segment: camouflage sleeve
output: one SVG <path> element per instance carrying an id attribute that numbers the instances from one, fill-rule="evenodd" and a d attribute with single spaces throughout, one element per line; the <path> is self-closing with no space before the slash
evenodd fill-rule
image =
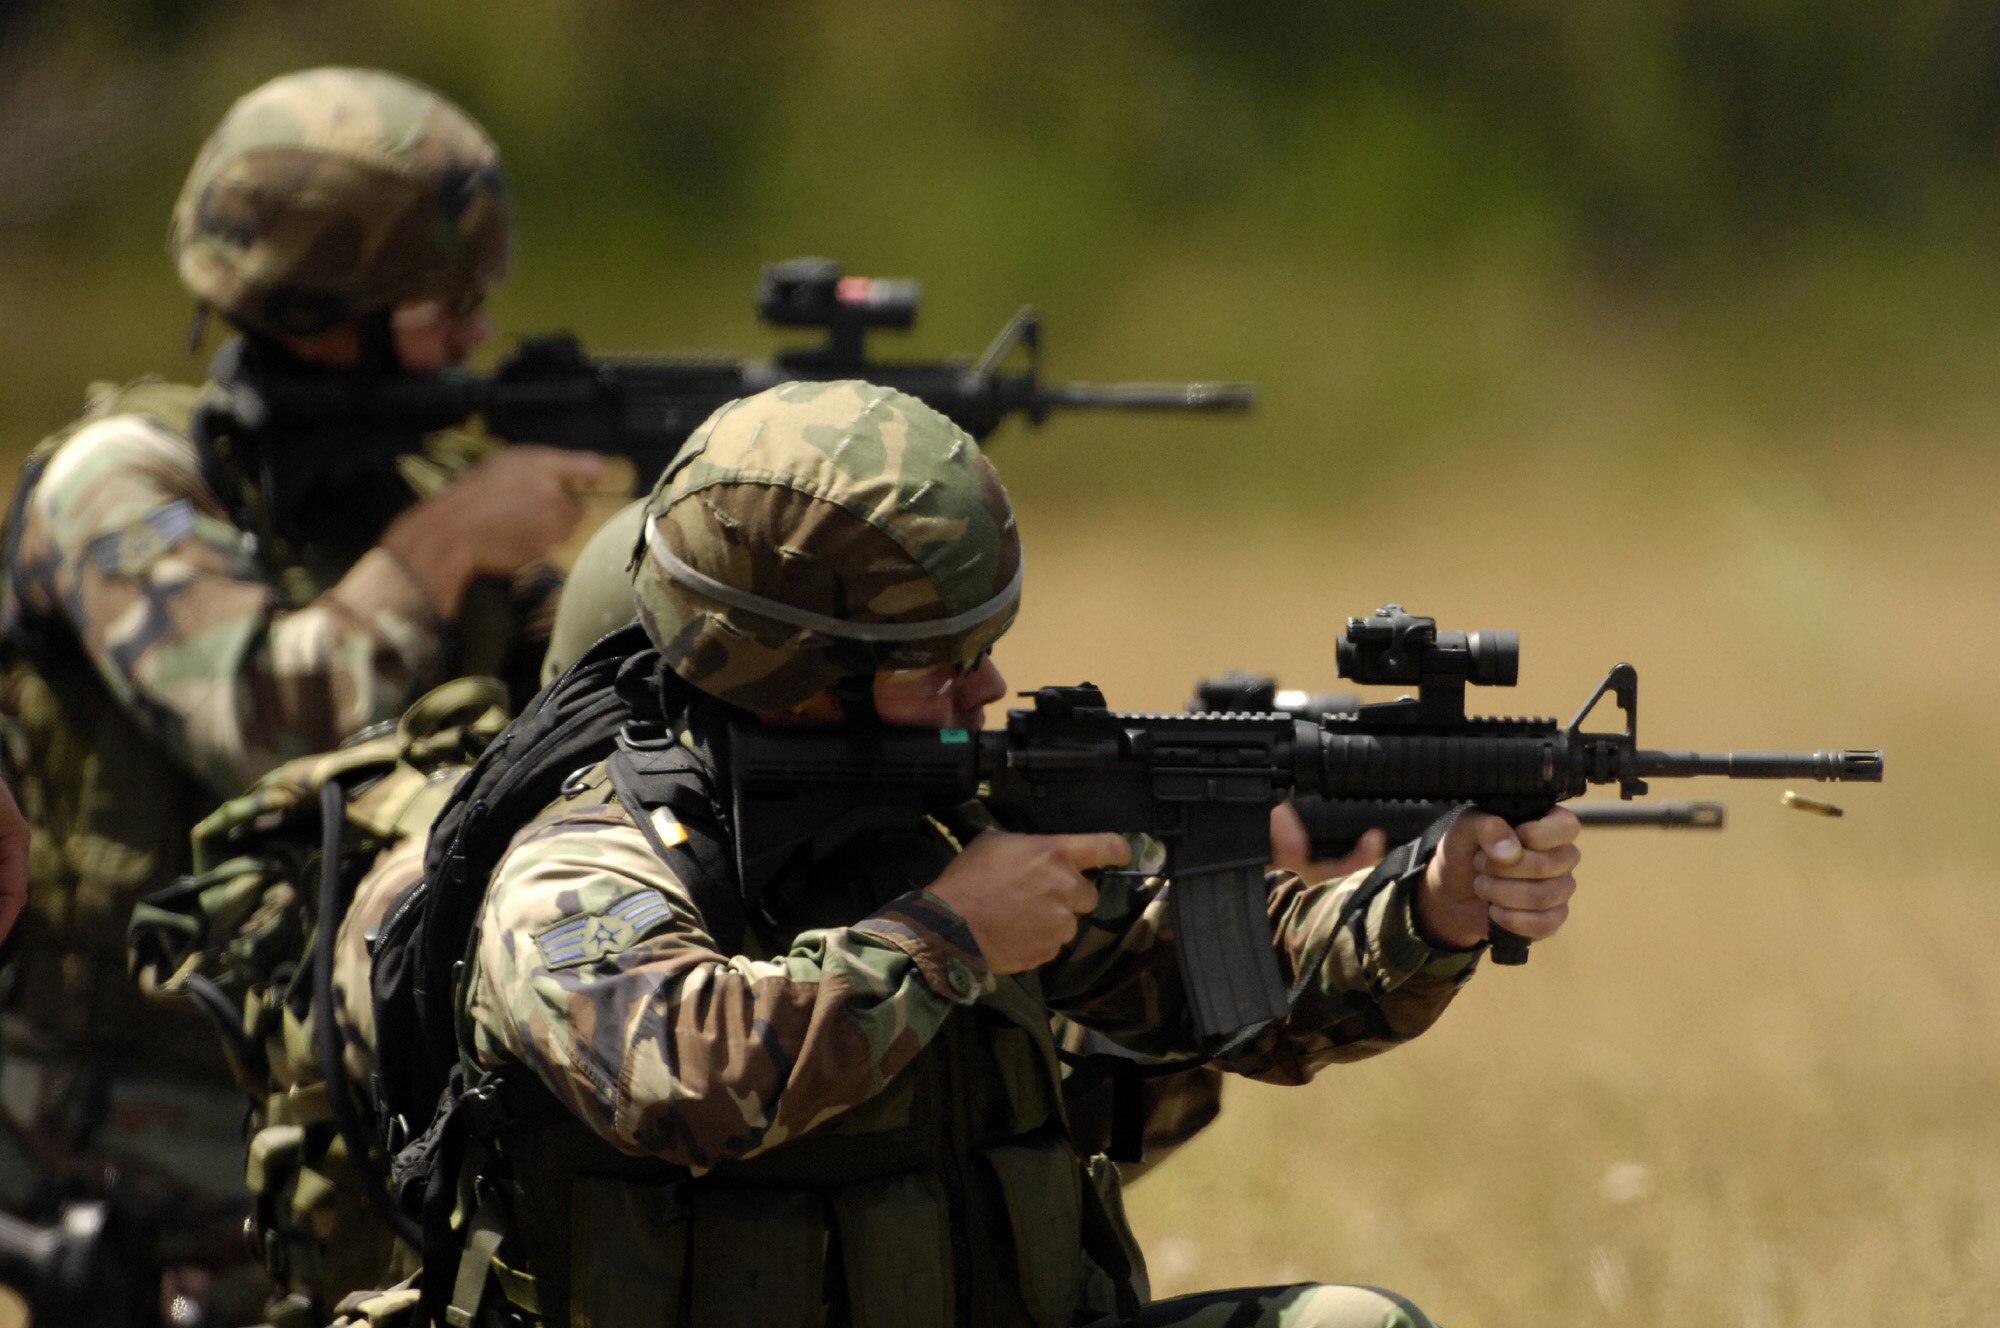
<path id="1" fill-rule="evenodd" d="M 1366 871 L 1311 887 L 1289 872 L 1269 877 L 1268 907 L 1283 975 L 1290 987 L 1304 970 L 1309 976 L 1290 1017 L 1219 1066 L 1273 1082 L 1302 1083 L 1328 1063 L 1360 1059 L 1406 1041 L 1430 1027 L 1470 975 L 1479 953 L 1436 949 L 1418 933 L 1408 888 L 1382 890 L 1364 897 Z M 1099 907 L 1064 954 L 1042 974 L 1051 1007 L 1136 1051 L 1159 1056 L 1189 1056 L 1203 1050 L 1187 1005 L 1169 908 L 1171 882 L 1112 876 L 1101 885 Z"/>
<path id="2" fill-rule="evenodd" d="M 482 914 L 468 1005 L 480 1064 L 526 1063 L 592 1129 L 626 1151 L 657 1155 L 698 1170 L 780 1144 L 876 1094 L 935 1034 L 952 1008 L 990 990 L 994 982 L 960 915 L 922 891 L 904 895 L 853 926 L 803 932 L 783 955 L 764 961 L 718 953 L 692 897 L 621 809 L 614 806 L 554 813 L 520 832 L 497 871 Z"/>
<path id="3" fill-rule="evenodd" d="M 68 622 L 112 693 L 194 773 L 221 796 L 236 792 L 287 758 L 330 748 L 363 726 L 397 715 L 439 668 L 441 629 L 427 598 L 409 570 L 384 549 L 370 550 L 339 582 L 304 608 L 289 612 L 262 578 L 246 535 L 225 519 L 198 473 L 191 445 L 142 416 L 125 414 L 84 427 L 52 457 L 24 516 L 14 587 L 29 610 Z"/>
<path id="4" fill-rule="evenodd" d="M 345 1068 L 351 1084 L 370 1084 L 375 1072 L 376 1041 L 371 986 L 372 959 L 368 942 L 388 917 L 422 881 L 426 835 L 415 832 L 382 852 L 359 883 L 336 936 L 333 979 L 336 1025 L 339 1030 Z"/>

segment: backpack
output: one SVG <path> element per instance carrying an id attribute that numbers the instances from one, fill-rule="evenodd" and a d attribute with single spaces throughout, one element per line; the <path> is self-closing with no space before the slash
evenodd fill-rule
<path id="1" fill-rule="evenodd" d="M 432 825 L 422 885 L 386 920 L 372 946 L 372 997 L 379 1036 L 376 1102 L 391 1151 L 400 1150 L 431 1115 L 459 1063 L 454 986 L 491 874 L 516 830 L 557 798 L 568 776 L 607 758 L 633 707 L 616 683 L 622 670 L 655 659 L 641 627 L 635 624 L 606 637 L 529 703 L 458 784 Z"/>
<path id="2" fill-rule="evenodd" d="M 414 1233 L 368 1206 L 386 1192 L 370 1107 L 342 1067 L 343 1046 L 364 1041 L 333 1005 L 334 942 L 357 883 L 388 850 L 426 832 L 458 774 L 500 733 L 507 719 L 506 688 L 494 678 L 461 678 L 431 691 L 393 724 L 365 732 L 337 750 L 289 761 L 202 821 L 193 835 L 195 872 L 138 903 L 127 934 L 131 974 L 147 994 L 185 997 L 209 1017 L 250 1110 L 246 1180 L 253 1202 L 252 1245 L 281 1289 L 269 1312 L 280 1325 L 324 1322 L 325 1303 L 410 1261 L 393 1240 Z"/>
<path id="3" fill-rule="evenodd" d="M 620 802 L 637 810 L 656 804 L 648 783 L 695 760 L 670 734 L 668 715 L 698 696 L 662 665 L 641 625 L 634 623 L 605 637 L 531 701 L 455 787 L 431 828 L 422 881 L 385 920 L 370 945 L 372 998 L 378 1039 L 374 1098 L 383 1144 L 392 1158 L 389 1191 L 397 1208 L 419 1228 L 423 1322 L 440 1322 L 455 1293 L 451 1271 L 465 1267 L 469 1237 L 454 1224 L 471 1160 L 468 1145 L 512 1122 L 566 1120 L 568 1113 L 529 1071 L 476 1073 L 461 1057 L 458 990 L 491 876 L 517 831 L 559 798 L 570 779 L 606 761 Z M 642 814 L 635 819 L 663 858 L 691 864 L 690 879 L 712 883 L 696 899 L 719 945 L 734 950 L 742 933 L 743 913 L 734 868 L 710 842 L 665 846 Z"/>

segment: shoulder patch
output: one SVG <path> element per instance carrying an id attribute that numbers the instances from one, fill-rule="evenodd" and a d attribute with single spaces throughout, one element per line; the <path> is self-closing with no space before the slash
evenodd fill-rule
<path id="1" fill-rule="evenodd" d="M 559 969 L 594 963 L 621 953 L 673 915 L 670 906 L 657 892 L 642 889 L 621 897 L 601 912 L 569 917 L 537 934 L 535 940 L 548 967 Z"/>
<path id="2" fill-rule="evenodd" d="M 195 527 L 195 511 L 188 499 L 176 499 L 120 530 L 108 532 L 91 541 L 90 556 L 107 576 L 137 577 L 153 562 L 176 547 L 192 533 Z"/>

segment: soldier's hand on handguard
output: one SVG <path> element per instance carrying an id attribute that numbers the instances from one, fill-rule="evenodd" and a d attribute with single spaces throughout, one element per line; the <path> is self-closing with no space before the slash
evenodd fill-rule
<path id="1" fill-rule="evenodd" d="M 1368 830 L 1349 853 L 1333 859 L 1316 859 L 1311 856 L 1310 836 L 1296 808 L 1289 802 L 1274 805 L 1271 814 L 1272 867 L 1293 872 L 1309 885 L 1342 878 L 1357 871 L 1373 867 L 1382 860 L 1388 847 L 1386 833 L 1380 827 Z"/>
<path id="2" fill-rule="evenodd" d="M 1487 940 L 1489 924 L 1496 924 L 1532 941 L 1548 940 L 1563 925 L 1576 884 L 1573 873 L 1581 857 L 1575 842 L 1582 828 L 1575 814 L 1560 806 L 1542 818 L 1514 827 L 1495 815 L 1468 811 L 1459 817 L 1434 855 L 1413 903 L 1419 928 L 1430 940 L 1459 949 Z"/>
<path id="3" fill-rule="evenodd" d="M 1098 888 L 1082 873 L 1096 868 L 1128 865 L 1132 853 L 1126 838 L 1116 833 L 1033 835 L 989 830 L 975 837 L 927 889 L 952 906 L 966 921 L 991 971 L 1003 975 L 1027 971 L 1048 963 L 1075 937 L 1080 919 L 1097 908 Z"/>
<path id="4" fill-rule="evenodd" d="M 442 618 L 455 618 L 467 586 L 480 576 L 507 576 L 541 558 L 572 532 L 584 513 L 579 496 L 604 480 L 608 462 L 601 455 L 519 444 L 500 451 L 395 519 L 380 543 L 397 556 L 421 582 Z"/>
<path id="5" fill-rule="evenodd" d="M 10 790 L 4 782 L 0 782 L 0 939 L 4 939 L 24 907 L 28 892 L 30 830 Z"/>

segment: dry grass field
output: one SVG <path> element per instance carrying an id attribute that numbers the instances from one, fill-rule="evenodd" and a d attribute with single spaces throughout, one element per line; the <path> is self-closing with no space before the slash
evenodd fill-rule
<path id="1" fill-rule="evenodd" d="M 2000 1325 L 2000 967 L 2000 893 L 1989 861 L 1999 850 L 2000 703 L 1990 683 L 2000 651 L 2000 462 L 1963 447 L 1852 439 L 1810 467 L 1705 438 L 1683 466 L 1670 448 L 1563 463 L 1560 446 L 1526 467 L 1492 459 L 1415 472 L 1346 506 L 1332 480 L 1324 514 L 1276 519 L 1237 496 L 1204 511 L 1119 508 L 1086 517 L 1090 495 L 1054 488 L 1027 463 L 1019 497 L 1031 571 L 1023 618 L 998 655 L 1017 687 L 1089 677 L 1122 709 L 1177 707 L 1197 676 L 1240 665 L 1274 672 L 1291 685 L 1335 686 L 1332 646 L 1342 618 L 1394 599 L 1449 626 L 1522 630 L 1522 687 L 1474 696 L 1481 712 L 1568 715 L 1617 660 L 1640 669 L 1642 740 L 1657 747 L 1885 747 L 1889 783 L 1817 790 L 1849 810 L 1839 821 L 1783 810 L 1777 784 L 1696 781 L 1658 793 L 1727 799 L 1727 833 L 1600 831 L 1589 837 L 1573 923 L 1522 970 L 1482 972 L 1436 1029 L 1410 1047 L 1289 1090 L 1234 1083 L 1221 1122 L 1138 1186 L 1130 1197 L 1159 1293 L 1315 1277 L 1391 1285 L 1453 1325 L 1658 1326 Z M 1042 444 L 1016 434 L 996 453 L 1003 465 Z"/>
<path id="2" fill-rule="evenodd" d="M 1782 809 L 1779 784 L 1695 780 L 1655 792 L 1728 799 L 1731 826 L 1721 835 L 1604 829 L 1590 836 L 1572 925 L 1523 969 L 1483 971 L 1432 1034 L 1382 1059 L 1329 1071 L 1303 1090 L 1233 1084 L 1222 1121 L 1132 1193 L 1159 1293 L 1311 1277 L 1388 1284 L 1454 1325 L 2000 1325 L 2000 999 L 2000 896 L 1993 869 L 2000 716 L 1990 681 L 2000 640 L 2000 463 L 1883 440 L 1807 469 L 1716 446 L 1685 472 L 1613 462 L 1523 472 L 1495 462 L 1411 477 L 1368 516 L 1339 508 L 1283 528 L 1244 509 L 1067 520 L 1023 502 L 1030 571 L 1023 621 L 998 656 L 1016 686 L 1092 677 L 1122 709 L 1177 705 L 1197 675 L 1237 664 L 1271 670 L 1294 685 L 1333 686 L 1332 643 L 1342 617 L 1394 599 L 1454 626 L 1522 629 L 1522 687 L 1479 697 L 1481 712 L 1568 714 L 1618 659 L 1640 669 L 1642 740 L 1656 747 L 1885 747 L 1888 784 L 1819 788 L 1849 812 L 1833 821 Z"/>

